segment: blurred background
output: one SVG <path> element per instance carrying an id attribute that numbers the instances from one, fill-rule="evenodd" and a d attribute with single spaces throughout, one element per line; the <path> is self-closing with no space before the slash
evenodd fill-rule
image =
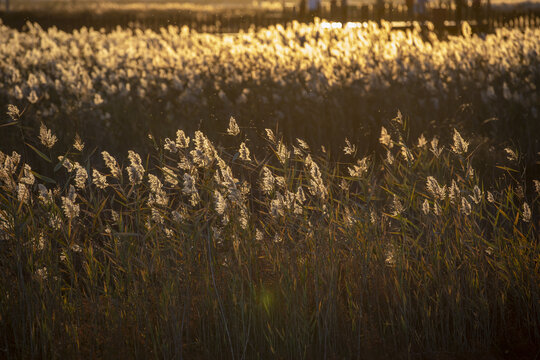
<path id="1" fill-rule="evenodd" d="M 164 0 L 146 1 L 38 0 L 0 0 L 0 18 L 5 25 L 20 29 L 29 21 L 39 23 L 44 29 L 52 26 L 69 31 L 83 26 L 113 30 L 116 26 L 129 27 L 150 28 L 156 30 L 163 26 L 170 25 L 187 26 L 200 32 L 235 32 L 248 29 L 252 26 L 259 28 L 280 23 L 284 24 L 293 20 L 308 22 L 318 17 L 337 22 L 390 21 L 394 28 L 411 27 L 413 20 L 430 21 L 438 28 L 453 32 L 458 29 L 457 23 L 466 20 L 475 28 L 489 29 L 495 27 L 537 27 L 540 14 L 540 1 L 502 0 L 299 0 L 295 1 L 287 0 L 278 1 L 268 0 L 197 0 L 186 2 Z"/>

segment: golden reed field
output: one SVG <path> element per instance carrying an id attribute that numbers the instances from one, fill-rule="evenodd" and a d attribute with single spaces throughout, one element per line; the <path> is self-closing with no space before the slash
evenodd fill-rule
<path id="1" fill-rule="evenodd" d="M 539 117 L 540 29 L 497 29 L 490 33 L 474 33 L 465 21 L 458 35 L 439 35 L 429 22 L 404 31 L 393 30 L 390 23 L 349 23 L 339 27 L 316 18 L 310 25 L 297 22 L 229 34 L 201 33 L 187 27 L 168 26 L 157 31 L 119 27 L 112 31 L 83 28 L 69 32 L 28 23 L 23 31 L 0 25 L 0 309 L 0 358 L 332 359 L 536 359 L 540 351 L 540 121 Z"/>

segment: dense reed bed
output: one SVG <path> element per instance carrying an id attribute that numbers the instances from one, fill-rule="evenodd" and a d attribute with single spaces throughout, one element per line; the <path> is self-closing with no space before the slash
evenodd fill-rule
<path id="1" fill-rule="evenodd" d="M 25 114 L 10 105 L 9 116 L 26 134 L 26 154 L 0 152 L 0 349 L 9 358 L 90 358 L 309 358 L 476 358 L 483 355 L 533 358 L 540 342 L 539 181 L 525 178 L 522 155 L 515 148 L 492 148 L 494 181 L 486 182 L 473 165 L 484 144 L 472 144 L 461 129 L 439 137 L 409 136 L 409 118 L 400 114 L 378 129 L 376 151 L 363 153 L 355 143 L 344 139 L 341 153 L 309 146 L 302 138 L 290 143 L 269 129 L 259 131 L 257 137 L 245 137 L 251 126 L 233 118 L 219 126 L 220 135 L 211 140 L 204 133 L 179 131 L 170 139 L 147 138 L 152 150 L 147 153 L 132 152 L 116 157 L 86 145 L 84 136 L 62 141 L 73 145 L 62 148 L 56 133 L 42 124 L 39 129 L 22 129 Z M 33 171 L 38 163 L 25 163 L 32 153 L 44 172 Z M 267 150 L 264 156 L 249 151 L 256 145 Z"/>
<path id="2" fill-rule="evenodd" d="M 28 23 L 26 32 L 0 26 L 0 104 L 15 104 L 27 114 L 25 127 L 38 127 L 41 121 L 55 128 L 61 141 L 73 138 L 75 132 L 84 133 L 86 139 L 115 153 L 123 153 L 135 147 L 141 152 L 148 131 L 162 139 L 180 128 L 190 132 L 200 129 L 211 137 L 231 115 L 252 129 L 279 128 L 289 142 L 300 136 L 316 146 L 324 145 L 337 151 L 346 133 L 364 151 L 375 151 L 377 134 L 383 122 L 400 110 L 411 117 L 410 131 L 417 137 L 423 132 L 447 134 L 456 126 L 498 147 L 503 143 L 516 147 L 534 163 L 534 156 L 540 149 L 536 134 L 540 132 L 538 117 L 540 70 L 540 29 L 499 29 L 493 34 L 472 34 L 467 24 L 463 24 L 462 35 L 439 38 L 429 23 L 423 28 L 417 23 L 412 31 L 392 31 L 388 23 L 351 24 L 341 29 L 331 28 L 330 24 L 316 20 L 313 24 L 296 23 L 234 34 L 208 34 L 171 26 L 162 28 L 160 32 L 137 29 L 120 29 L 110 32 L 84 28 L 68 33 L 52 28 L 45 31 L 35 24 Z M 8 133 L 0 149 L 6 151 L 22 145 L 16 133 Z"/>

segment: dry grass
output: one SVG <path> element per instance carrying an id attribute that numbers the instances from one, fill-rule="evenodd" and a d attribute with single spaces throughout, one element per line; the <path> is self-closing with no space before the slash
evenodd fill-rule
<path id="1" fill-rule="evenodd" d="M 238 358 L 439 358 L 476 357 L 485 354 L 533 357 L 540 339 L 538 204 L 540 183 L 525 181 L 521 155 L 497 148 L 496 182 L 488 188 L 473 166 L 477 150 L 455 131 L 451 143 L 408 138 L 408 119 L 400 115 L 386 123 L 376 152 L 361 155 L 352 143 L 345 143 L 347 156 L 309 148 L 303 143 L 286 144 L 270 131 L 263 131 L 255 142 L 267 148 L 267 157 L 238 151 L 245 140 L 245 126 L 232 122 L 222 132 L 232 146 L 219 149 L 202 133 L 190 134 L 189 146 L 182 131 L 172 140 L 150 139 L 154 150 L 146 154 L 131 153 L 128 161 L 119 159 L 119 167 L 88 147 L 61 149 L 44 126 L 37 146 L 27 147 L 54 175 L 48 178 L 30 170 L 16 154 L 1 154 L 0 229 L 0 345 L 7 358 L 35 357 Z M 20 114 L 12 106 L 9 114 L 20 124 Z"/>

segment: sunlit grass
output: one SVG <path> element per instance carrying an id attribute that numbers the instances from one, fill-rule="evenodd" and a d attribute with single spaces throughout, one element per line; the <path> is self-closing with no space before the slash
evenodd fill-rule
<path id="1" fill-rule="evenodd" d="M 364 151 L 374 144 L 373 135 L 378 132 L 381 123 L 401 109 L 413 118 L 409 129 L 416 135 L 427 131 L 445 133 L 451 120 L 462 124 L 472 134 L 490 139 L 494 145 L 504 142 L 518 144 L 521 152 L 531 158 L 538 150 L 534 135 L 540 131 L 538 100 L 540 37 L 539 29 L 499 29 L 493 34 L 472 34 L 467 24 L 463 26 L 463 36 L 439 37 L 430 23 L 422 28 L 417 22 L 410 31 L 392 31 L 389 23 L 350 23 L 342 28 L 335 24 L 317 20 L 312 24 L 297 23 L 225 35 L 199 33 L 187 27 L 165 27 L 158 31 L 119 28 L 110 32 L 84 28 L 68 33 L 52 28 L 45 30 L 30 22 L 24 32 L 0 26 L 0 57 L 4 70 L 0 74 L 0 98 L 4 104 L 14 104 L 27 113 L 25 127 L 36 127 L 42 121 L 55 129 L 60 139 L 71 139 L 76 132 L 84 133 L 87 140 L 115 152 L 141 146 L 148 132 L 164 138 L 180 126 L 190 133 L 200 129 L 213 136 L 213 128 L 233 115 L 247 127 L 279 127 L 288 141 L 301 137 L 317 145 L 324 145 L 335 150 L 346 132 L 350 138 L 363 140 L 357 145 Z M 5 142 L 13 148 L 22 144 L 17 133 L 9 133 Z M 116 134 L 124 134 L 130 142 L 118 141 Z"/>

